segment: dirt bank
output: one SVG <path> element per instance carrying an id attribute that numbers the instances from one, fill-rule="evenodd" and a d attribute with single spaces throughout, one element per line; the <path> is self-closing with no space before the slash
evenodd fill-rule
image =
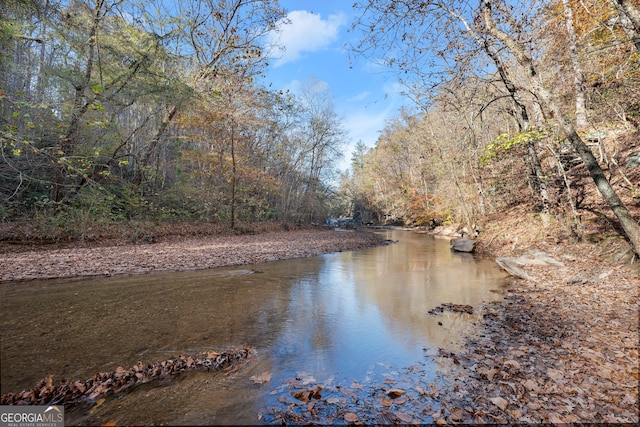
<path id="1" fill-rule="evenodd" d="M 383 244 L 384 240 L 380 236 L 365 232 L 338 231 L 316 228 L 287 231 L 267 231 L 256 234 L 238 235 L 215 235 L 192 237 L 170 237 L 155 243 L 133 244 L 117 240 L 104 242 L 30 246 L 10 244 L 0 244 L 0 282 L 99 275 L 138 274 L 160 271 L 181 271 L 258 263 L 298 257 L 305 257 L 334 252 L 356 250 Z"/>

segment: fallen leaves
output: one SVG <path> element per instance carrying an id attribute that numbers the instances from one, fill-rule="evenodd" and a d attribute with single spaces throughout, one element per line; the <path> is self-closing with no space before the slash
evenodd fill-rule
<path id="1" fill-rule="evenodd" d="M 313 389 L 304 389 L 291 392 L 291 395 L 297 399 L 303 402 L 308 402 L 312 399 L 322 399 L 322 386 L 318 386 Z"/>
<path id="2" fill-rule="evenodd" d="M 123 393 L 134 386 L 162 378 L 167 378 L 184 372 L 196 370 L 215 370 L 228 369 L 238 365 L 249 358 L 255 352 L 251 347 L 238 350 L 234 349 L 220 353 L 210 351 L 206 353 L 190 356 L 180 356 L 145 366 L 139 363 L 128 369 L 121 367 L 112 372 L 99 373 L 85 381 L 69 381 L 62 379 L 56 386 L 52 374 L 41 380 L 34 389 L 23 391 L 19 393 L 10 393 L 0 396 L 0 405 L 37 405 L 67 403 L 71 403 L 83 400 L 95 402 L 95 406 L 101 405 L 104 401 L 104 396 Z"/>
<path id="3" fill-rule="evenodd" d="M 0 243 L 1 263 L 12 268 L 0 268 L 0 282 L 69 277 L 148 273 L 154 271 L 180 271 L 249 264 L 317 255 L 327 253 L 361 249 L 385 244 L 385 240 L 379 235 L 363 232 L 339 232 L 323 229 L 305 229 L 299 230 L 268 232 L 251 235 L 212 235 L 195 238 L 191 236 L 149 244 L 131 244 L 127 242 L 117 242 L 117 248 L 99 242 L 86 248 L 86 243 L 74 245 L 46 245 L 24 248 Z"/>
<path id="4" fill-rule="evenodd" d="M 504 411 L 508 406 L 508 401 L 503 398 L 498 396 L 499 397 L 490 398 L 489 401 Z"/>
<path id="5" fill-rule="evenodd" d="M 331 425 L 343 423 L 363 425 L 380 424 L 423 424 L 433 421 L 431 414 L 437 403 L 436 397 L 439 391 L 437 386 L 423 380 L 433 375 L 425 363 L 418 362 L 411 366 L 403 369 L 397 369 L 389 365 L 390 371 L 382 372 L 380 377 L 371 372 L 363 380 L 353 381 L 345 379 L 344 385 L 340 383 L 332 376 L 318 383 L 314 376 L 301 371 L 296 377 L 286 381 L 271 392 L 276 404 L 257 416 L 267 424 L 284 423 Z M 386 363 L 375 364 L 385 369 Z"/>
<path id="6" fill-rule="evenodd" d="M 396 399 L 406 393 L 405 392 L 405 391 L 401 389 L 389 389 L 391 390 L 387 390 L 386 393 L 390 398 L 395 399 Z"/>
<path id="7" fill-rule="evenodd" d="M 465 351 L 457 353 L 457 379 L 454 386 L 445 389 L 440 393 L 441 403 L 451 409 L 448 422 L 459 422 L 459 411 L 452 408 L 465 408 L 465 423 L 638 423 L 638 332 L 637 321 L 639 288 L 636 274 L 621 264 L 613 268 L 605 261 L 587 257 L 574 257 L 561 268 L 545 269 L 529 265 L 527 270 L 535 270 L 536 282 L 520 282 L 504 292 L 505 301 L 486 304 L 483 308 L 483 318 L 477 334 L 467 337 Z"/>
<path id="8" fill-rule="evenodd" d="M 438 314 L 442 313 L 446 311 L 457 313 L 473 314 L 474 310 L 472 306 L 468 305 L 464 305 L 451 303 L 444 303 L 428 311 L 429 314 Z"/>
<path id="9" fill-rule="evenodd" d="M 346 413 L 343 417 L 346 422 L 350 423 L 354 423 L 359 421 L 359 417 L 355 413 L 349 412 L 350 413 Z"/>

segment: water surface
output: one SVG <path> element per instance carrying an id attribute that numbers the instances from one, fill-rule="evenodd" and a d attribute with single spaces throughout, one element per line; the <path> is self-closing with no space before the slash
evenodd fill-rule
<path id="1" fill-rule="evenodd" d="M 256 424 L 258 414 L 274 402 L 272 390 L 290 378 L 307 376 L 323 384 L 346 384 L 369 381 L 420 361 L 428 371 L 437 369 L 425 355 L 440 348 L 456 349 L 460 335 L 474 327 L 468 316 L 449 314 L 434 317 L 427 312 L 445 302 L 476 306 L 501 297 L 489 291 L 507 286 L 505 275 L 492 262 L 476 260 L 471 255 L 451 253 L 448 241 L 407 231 L 385 231 L 385 238 L 399 240 L 395 245 L 248 266 L 189 272 L 74 280 L 55 280 L 0 284 L 1 380 L 2 394 L 31 388 L 38 380 L 52 373 L 55 378 L 86 379 L 98 372 L 171 358 L 177 355 L 252 346 L 257 350 L 257 358 L 245 368 L 232 374 L 188 373 L 173 381 L 137 387 L 132 393 L 107 401 L 90 411 L 68 410 L 67 424 L 99 423 L 112 419 L 119 424 Z M 248 377 L 264 372 L 273 373 L 270 383 L 254 384 Z"/>

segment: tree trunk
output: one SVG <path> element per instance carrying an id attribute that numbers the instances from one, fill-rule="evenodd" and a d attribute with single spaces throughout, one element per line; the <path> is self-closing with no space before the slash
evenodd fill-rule
<path id="1" fill-rule="evenodd" d="M 574 127 L 564 114 L 549 92 L 541 82 L 532 60 L 526 53 L 525 47 L 498 28 L 493 20 L 491 9 L 491 1 L 483 0 L 481 5 L 484 21 L 489 34 L 504 43 L 520 64 L 527 72 L 531 91 L 538 99 L 542 109 L 550 112 L 558 121 L 563 132 L 586 166 L 598 190 L 609 205 L 619 220 L 623 230 L 623 234 L 631 244 L 635 253 L 640 255 L 640 225 L 635 221 L 606 178 L 602 169 L 591 151 L 577 133 Z"/>
<path id="2" fill-rule="evenodd" d="M 231 210 L 230 217 L 231 215 L 230 223 L 231 229 L 234 230 L 236 226 L 236 208 L 237 178 L 236 173 L 237 165 L 235 151 L 235 141 L 234 122 L 233 117 L 231 120 L 230 145 L 232 165 L 231 187 Z"/>
<path id="3" fill-rule="evenodd" d="M 87 43 L 87 59 L 83 77 L 81 81 L 75 85 L 75 92 L 73 109 L 69 126 L 65 135 L 60 144 L 60 155 L 55 166 L 54 178 L 51 196 L 51 200 L 55 202 L 61 202 L 64 196 L 63 190 L 67 182 L 67 175 L 68 169 L 62 158 L 66 156 L 71 156 L 73 152 L 78 144 L 79 132 L 79 127 L 82 118 L 86 113 L 94 99 L 86 99 L 85 92 L 90 83 L 94 66 L 94 58 L 97 42 L 98 27 L 102 18 L 102 2 L 96 2 L 92 25 Z"/>
<path id="4" fill-rule="evenodd" d="M 133 180 L 135 186 L 139 188 L 142 184 L 144 180 L 146 170 L 150 161 L 152 155 L 172 121 L 179 111 L 180 105 L 173 105 L 169 111 L 166 118 L 162 122 L 155 134 L 153 138 L 150 142 L 144 157 L 141 161 L 136 162 L 136 169 L 135 176 Z"/>
<path id="5" fill-rule="evenodd" d="M 38 69 L 35 98 L 36 102 L 41 103 L 45 98 L 44 91 L 45 93 L 45 81 L 46 77 L 45 72 L 46 67 L 45 66 L 47 41 L 47 22 L 49 10 L 49 0 L 46 0 L 43 7 L 41 14 L 40 46 Z"/>
<path id="6" fill-rule="evenodd" d="M 569 0 L 562 0 L 563 5 L 565 22 L 569 39 L 569 55 L 571 59 L 574 75 L 575 103 L 576 125 L 577 129 L 583 129 L 587 127 L 587 114 L 584 75 L 580 64 L 577 46 L 577 42 L 573 18 L 573 12 Z"/>
<path id="7" fill-rule="evenodd" d="M 617 11 L 621 21 L 621 25 L 635 46 L 638 52 L 640 53 L 640 10 L 628 1 L 626 0 L 611 0 Z"/>

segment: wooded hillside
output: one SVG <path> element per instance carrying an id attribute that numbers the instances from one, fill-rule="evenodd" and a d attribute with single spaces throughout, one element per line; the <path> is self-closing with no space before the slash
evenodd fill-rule
<path id="1" fill-rule="evenodd" d="M 345 133 L 335 113 L 327 87 L 311 80 L 299 96 L 271 89 L 259 82 L 268 62 L 264 37 L 286 16 L 275 1 L 244 0 L 167 2 L 163 1 L 109 0 L 82 1 L 8 0 L 0 5 L 0 139 L 3 145 L 0 166 L 0 220 L 5 221 L 30 220 L 52 229 L 64 229 L 73 238 L 82 238 L 92 226 L 136 220 L 228 222 L 233 229 L 238 221 L 319 221 L 328 215 L 330 190 L 326 182 L 334 171 L 332 162 L 340 155 Z"/>
<path id="2" fill-rule="evenodd" d="M 499 220 L 513 207 L 524 206 L 542 223 L 560 222 L 573 237 L 580 239 L 612 229 L 618 230 L 638 253 L 640 249 L 640 161 L 638 130 L 640 126 L 640 27 L 638 3 L 629 1 L 534 1 L 515 4 L 498 1 L 460 2 L 408 2 L 368 0 L 357 3 L 362 15 L 352 28 L 363 37 L 353 50 L 354 54 L 376 60 L 398 73 L 418 109 L 403 112 L 388 123 L 373 150 L 360 144 L 352 159 L 353 172 L 343 178 L 345 198 L 354 202 L 354 209 L 370 220 L 385 220 L 420 225 L 461 222 L 470 230 L 487 215 Z"/>

